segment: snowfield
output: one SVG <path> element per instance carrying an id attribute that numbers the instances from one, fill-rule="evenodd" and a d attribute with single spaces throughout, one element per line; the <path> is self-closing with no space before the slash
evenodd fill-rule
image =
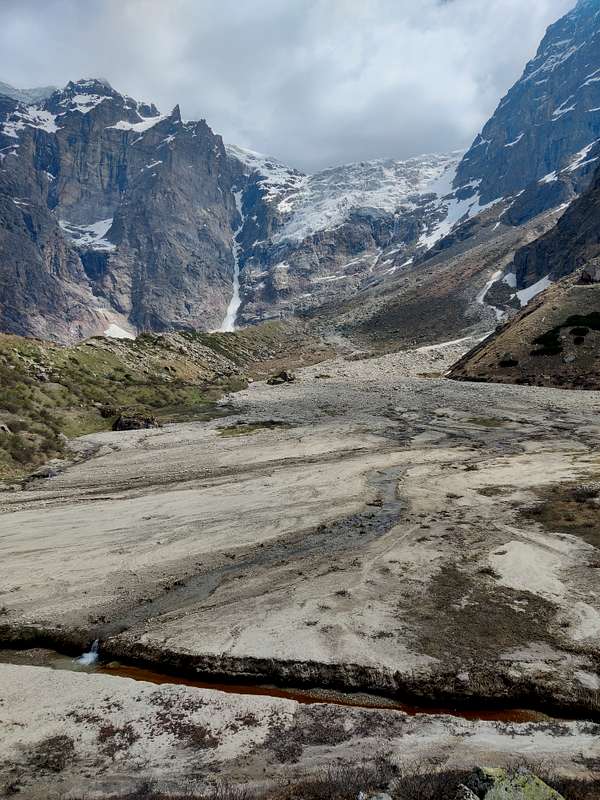
<path id="1" fill-rule="evenodd" d="M 440 155 L 426 155 L 406 160 L 387 159 L 358 162 L 330 168 L 308 175 L 286 166 L 277 160 L 234 145 L 226 145 L 227 153 L 242 162 L 250 174 L 254 172 L 262 176 L 258 183 L 263 192 L 265 201 L 274 206 L 283 219 L 283 226 L 272 239 L 276 242 L 289 241 L 301 241 L 319 231 L 333 229 L 343 224 L 355 209 L 375 209 L 391 213 L 414 210 L 428 194 L 440 198 L 450 191 L 456 168 L 463 152 Z"/>

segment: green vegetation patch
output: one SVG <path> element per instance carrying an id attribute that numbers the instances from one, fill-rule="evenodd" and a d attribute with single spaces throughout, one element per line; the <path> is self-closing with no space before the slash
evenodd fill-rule
<path id="1" fill-rule="evenodd" d="M 495 428 L 501 427 L 505 424 L 503 420 L 497 418 L 491 417 L 474 417 L 466 420 L 469 424 L 477 425 L 478 427 Z"/>
<path id="2" fill-rule="evenodd" d="M 92 339 L 73 347 L 66 347 L 10 336 L 0 336 L 0 479 L 17 479 L 50 459 L 64 457 L 68 438 L 111 429 L 113 421 L 121 412 L 155 416 L 164 422 L 211 418 L 228 412 L 215 409 L 214 401 L 226 392 L 238 390 L 248 384 L 245 378 L 233 370 L 230 362 L 219 361 L 231 367 L 221 375 L 204 352 L 179 353 L 166 339 L 144 335 L 139 341 L 111 343 L 101 339 Z"/>
<path id="3" fill-rule="evenodd" d="M 214 405 L 223 395 L 247 387 L 246 369 L 267 370 L 271 362 L 301 352 L 308 363 L 321 360 L 325 353 L 321 342 L 297 327 L 282 322 L 272 322 L 233 333 L 211 333 L 188 331 L 164 334 L 143 333 L 134 340 L 118 340 L 94 337 L 72 347 L 0 333 L 0 480 L 18 479 L 53 458 L 62 458 L 66 452 L 68 438 L 110 429 L 119 414 L 156 417 L 162 423 L 210 419 L 228 414 L 230 410 Z M 242 435 L 251 431 L 245 430 L 224 435 Z"/>

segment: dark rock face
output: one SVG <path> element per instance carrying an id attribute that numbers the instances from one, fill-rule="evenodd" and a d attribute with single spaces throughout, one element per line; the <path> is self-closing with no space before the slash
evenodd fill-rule
<path id="1" fill-rule="evenodd" d="M 291 383 L 295 382 L 296 378 L 295 374 L 287 370 L 282 370 L 282 371 L 270 377 L 266 381 L 268 385 L 279 385 L 287 383 Z"/>
<path id="2" fill-rule="evenodd" d="M 233 147 L 227 151 L 205 122 L 182 123 L 178 108 L 162 116 L 155 107 L 122 95 L 101 79 L 71 82 L 36 104 L 25 104 L 17 91 L 0 97 L 0 330 L 68 342 L 108 331 L 112 335 L 191 328 L 216 329 L 223 323 L 238 266 L 242 305 L 238 318 L 241 324 L 279 317 L 329 302 L 369 284 L 394 269 L 389 250 L 402 262 L 420 247 L 420 238 L 440 217 L 433 185 L 444 175 L 447 187 L 460 156 L 427 156 L 402 162 L 391 160 L 347 165 L 307 176 L 272 159 Z"/>
<path id="3" fill-rule="evenodd" d="M 156 108 L 120 94 L 102 80 L 72 82 L 37 105 L 26 105 L 0 94 L 0 329 L 10 332 L 69 341 L 106 331 L 112 325 L 127 332 L 146 329 L 216 328 L 223 318 L 232 291 L 233 269 L 232 238 L 239 219 L 231 187 L 232 178 L 221 138 L 213 134 L 205 122 L 182 124 L 178 107 L 169 115 L 160 115 Z"/>
<path id="4" fill-rule="evenodd" d="M 455 186 L 474 185 L 479 193 L 483 204 L 500 197 L 513 197 L 532 183 L 539 187 L 526 199 L 528 216 L 560 203 L 569 190 L 551 186 L 561 178 L 579 190 L 589 183 L 591 172 L 585 168 L 600 155 L 600 0 L 581 0 L 574 9 L 549 28 L 534 59 L 528 63 L 522 76 L 505 97 L 464 158 L 457 172 Z M 513 214 L 524 214 L 522 200 Z"/>
<path id="5" fill-rule="evenodd" d="M 120 415 L 113 424 L 112 429 L 114 431 L 143 430 L 144 429 L 158 428 L 162 426 L 155 417 L 144 415 Z"/>
<path id="6" fill-rule="evenodd" d="M 516 253 L 514 264 L 518 287 L 528 286 L 548 275 L 551 280 L 557 280 L 586 265 L 588 273 L 595 273 L 594 262 L 600 262 L 600 168 L 589 189 L 570 205 L 555 227 L 544 236 Z"/>

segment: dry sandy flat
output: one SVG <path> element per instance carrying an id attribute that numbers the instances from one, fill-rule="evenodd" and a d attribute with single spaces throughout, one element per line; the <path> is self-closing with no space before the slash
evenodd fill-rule
<path id="1" fill-rule="evenodd" d="M 168 426 L 162 430 L 92 435 L 81 445 L 97 447 L 95 456 L 23 491 L 0 495 L 1 629 L 4 638 L 82 645 L 98 637 L 105 656 L 267 681 L 415 694 L 432 698 L 499 698 L 527 704 L 598 704 L 600 641 L 600 598 L 597 579 L 598 552 L 588 537 L 553 530 L 521 512 L 539 501 L 539 492 L 557 484 L 590 482 L 599 470 L 600 394 L 452 382 L 438 378 L 466 345 L 462 343 L 368 360 L 337 360 L 301 370 L 296 383 L 272 388 L 261 382 L 230 398 L 236 413 L 223 421 Z M 244 435 L 222 436 L 221 427 L 234 425 Z M 3 708 L 12 713 L 13 694 Z"/>

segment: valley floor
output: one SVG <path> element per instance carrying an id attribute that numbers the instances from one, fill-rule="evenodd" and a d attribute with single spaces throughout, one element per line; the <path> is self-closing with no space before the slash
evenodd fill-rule
<path id="1" fill-rule="evenodd" d="M 79 444 L 96 455 L 56 476 L 0 496 L 0 633 L 5 645 L 79 652 L 99 638 L 102 658 L 210 680 L 316 688 L 395 698 L 421 706 L 531 709 L 515 722 L 499 713 L 484 722 L 439 714 L 408 716 L 400 710 L 299 704 L 293 700 L 139 682 L 108 674 L 82 674 L 14 663 L 0 664 L 0 779 L 20 785 L 24 797 L 56 797 L 79 788 L 114 792 L 148 775 L 177 785 L 210 777 L 258 783 L 285 779 L 339 758 L 351 761 L 389 751 L 399 761 L 434 758 L 438 765 L 494 764 L 525 756 L 583 777 L 599 769 L 600 601 L 598 591 L 600 394 L 447 381 L 442 376 L 470 342 L 461 342 L 366 360 L 338 359 L 299 370 L 297 382 L 273 387 L 261 382 L 227 399 L 235 409 L 230 418 L 147 431 L 93 434 Z M 71 755 L 58 771 L 39 766 L 40 752 L 54 736 L 69 736 Z M 48 664 L 48 656 L 38 651 L 3 656 L 6 661 Z"/>

